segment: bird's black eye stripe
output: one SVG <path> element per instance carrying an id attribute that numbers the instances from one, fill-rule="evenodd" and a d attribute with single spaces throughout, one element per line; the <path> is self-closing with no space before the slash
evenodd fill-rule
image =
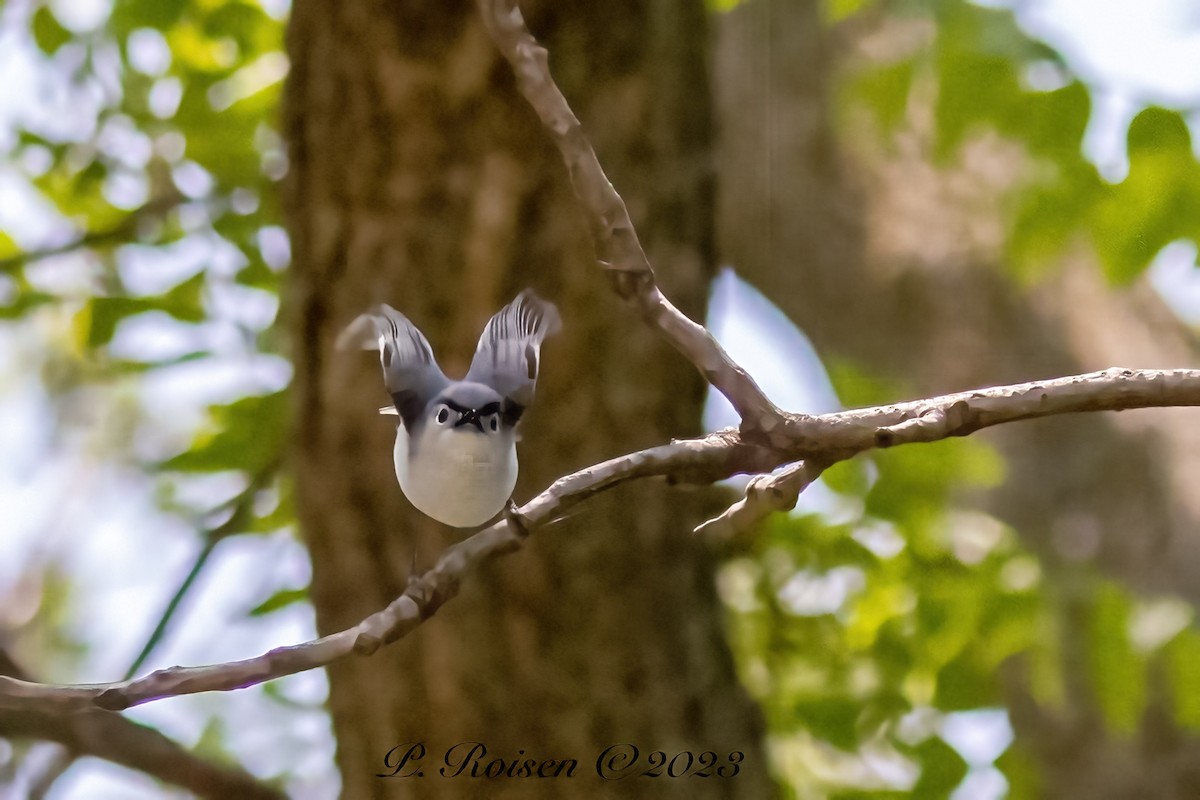
<path id="1" fill-rule="evenodd" d="M 460 405 L 452 400 L 446 399 L 443 404 L 461 415 L 469 413 L 472 409 Z"/>

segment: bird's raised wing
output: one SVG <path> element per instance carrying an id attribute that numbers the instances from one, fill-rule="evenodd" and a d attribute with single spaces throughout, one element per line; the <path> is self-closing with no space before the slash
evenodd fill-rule
<path id="1" fill-rule="evenodd" d="M 540 349 L 543 340 L 561 329 L 561 320 L 555 305 L 541 299 L 531 289 L 526 289 L 511 303 L 494 315 L 482 332 L 466 381 L 487 384 L 505 398 L 503 417 L 508 426 L 516 425 L 525 409 L 532 401 L 539 369 Z"/>
<path id="2" fill-rule="evenodd" d="M 420 331 L 403 315 L 385 303 L 354 319 L 337 339 L 337 347 L 344 349 L 354 347 L 370 350 L 379 350 L 385 385 L 393 400 L 396 411 L 409 431 L 431 400 L 436 397 L 449 382 L 437 363 L 429 343 Z"/>

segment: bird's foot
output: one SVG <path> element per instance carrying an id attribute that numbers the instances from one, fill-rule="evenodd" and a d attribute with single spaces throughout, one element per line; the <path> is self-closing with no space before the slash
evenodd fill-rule
<path id="1" fill-rule="evenodd" d="M 510 498 L 504 512 L 505 519 L 521 538 L 526 538 L 529 534 L 527 523 L 524 517 L 519 511 L 519 509 L 515 502 Z"/>

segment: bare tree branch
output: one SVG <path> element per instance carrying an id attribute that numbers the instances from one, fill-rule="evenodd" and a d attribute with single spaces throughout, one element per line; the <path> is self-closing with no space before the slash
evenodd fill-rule
<path id="1" fill-rule="evenodd" d="M 141 772 L 168 783 L 174 784 L 205 798 L 243 797 L 252 800 L 281 800 L 285 793 L 268 786 L 241 769 L 214 764 L 193 754 L 158 731 L 94 707 L 65 715 L 50 704 L 27 703 L 17 708 L 8 708 L 0 702 L 6 713 L 0 714 L 0 737 L 41 739 L 62 745 L 65 749 L 39 783 L 58 777 L 53 766 L 67 767 L 74 757 L 87 755 L 104 759 Z M 6 650 L 0 650 L 0 679 L 13 681 L 28 677 L 22 668 L 12 660 Z"/>
<path id="2" fill-rule="evenodd" d="M 742 420 L 742 429 L 748 433 L 771 432 L 783 422 L 781 413 L 743 368 L 732 360 L 712 335 L 703 327 L 684 315 L 661 293 L 623 201 L 606 176 L 580 124 L 549 72 L 547 51 L 532 37 L 514 0 L 476 0 L 485 25 L 497 48 L 511 65 L 521 93 L 532 106 L 563 157 L 577 198 L 583 207 L 600 264 L 607 270 L 619 295 L 635 304 L 643 318 L 699 369 L 704 378 L 730 401 Z"/>
<path id="3" fill-rule="evenodd" d="M 157 731 L 115 714 L 95 708 L 68 715 L 28 707 L 20 711 L 8 711 L 0 717 L 0 735 L 8 737 L 30 737 L 60 743 L 71 753 L 98 757 L 179 786 L 205 798 L 247 798 L 253 800 L 281 800 L 286 794 L 268 786 L 239 768 L 221 766 L 205 761 Z"/>
<path id="4" fill-rule="evenodd" d="M 562 478 L 504 519 L 446 550 L 433 568 L 411 582 L 401 597 L 353 627 L 310 642 L 279 648 L 246 660 L 207 666 L 163 669 L 137 679 L 105 684 L 71 686 L 40 684 L 0 676 L 0 711 L 66 712 L 99 708 L 119 710 L 166 697 L 209 691 L 230 691 L 325 665 L 350 653 L 367 654 L 408 634 L 455 596 L 465 576 L 483 561 L 518 550 L 529 533 L 554 521 L 577 503 L 631 479 L 662 476 L 689 483 L 708 483 L 741 473 L 765 473 L 802 458 L 806 461 L 757 486 L 780 491 L 779 508 L 828 466 L 867 450 L 965 435 L 988 426 L 1057 414 L 1152 407 L 1200 405 L 1200 370 L 1141 370 L 1111 369 L 1103 372 L 966 392 L 897 404 L 807 417 L 789 416 L 784 447 L 773 448 L 754 443 L 732 430 L 668 444 L 615 458 Z M 753 511 L 726 511 L 724 524 L 736 525 L 763 511 L 767 499 L 748 501 Z"/>
<path id="5" fill-rule="evenodd" d="M 41 770 L 29 783 L 28 795 L 27 800 L 44 800 L 57 782 L 77 760 L 79 755 L 62 746 L 55 743 L 45 745 L 56 750 L 48 761 L 41 766 Z"/>
<path id="6" fill-rule="evenodd" d="M 778 439 L 799 458 L 813 456 L 837 461 L 866 450 L 967 435 L 981 429 L 1004 423 L 1061 414 L 1140 408 L 1200 405 L 1200 369 L 1144 370 L 1113 368 L 1103 371 L 1006 386 L 981 389 L 898 404 L 833 413 L 815 417 L 789 415 L 788 422 Z"/>

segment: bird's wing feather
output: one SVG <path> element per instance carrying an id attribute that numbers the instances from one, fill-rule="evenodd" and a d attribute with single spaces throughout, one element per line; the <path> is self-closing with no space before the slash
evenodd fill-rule
<path id="1" fill-rule="evenodd" d="M 541 299 L 531 289 L 525 289 L 516 299 L 493 316 L 482 333 L 466 380 L 490 386 L 505 398 L 504 418 L 509 425 L 515 425 L 524 410 L 532 401 L 538 373 L 541 345 L 544 339 L 561 329 L 561 320 L 555 305 Z"/>
<path id="2" fill-rule="evenodd" d="M 357 347 L 370 350 L 379 350 L 385 385 L 392 397 L 396 412 L 409 430 L 428 404 L 449 382 L 438 365 L 428 342 L 421 332 L 403 315 L 385 303 L 356 318 L 342 333 L 336 342 L 339 348 Z"/>

